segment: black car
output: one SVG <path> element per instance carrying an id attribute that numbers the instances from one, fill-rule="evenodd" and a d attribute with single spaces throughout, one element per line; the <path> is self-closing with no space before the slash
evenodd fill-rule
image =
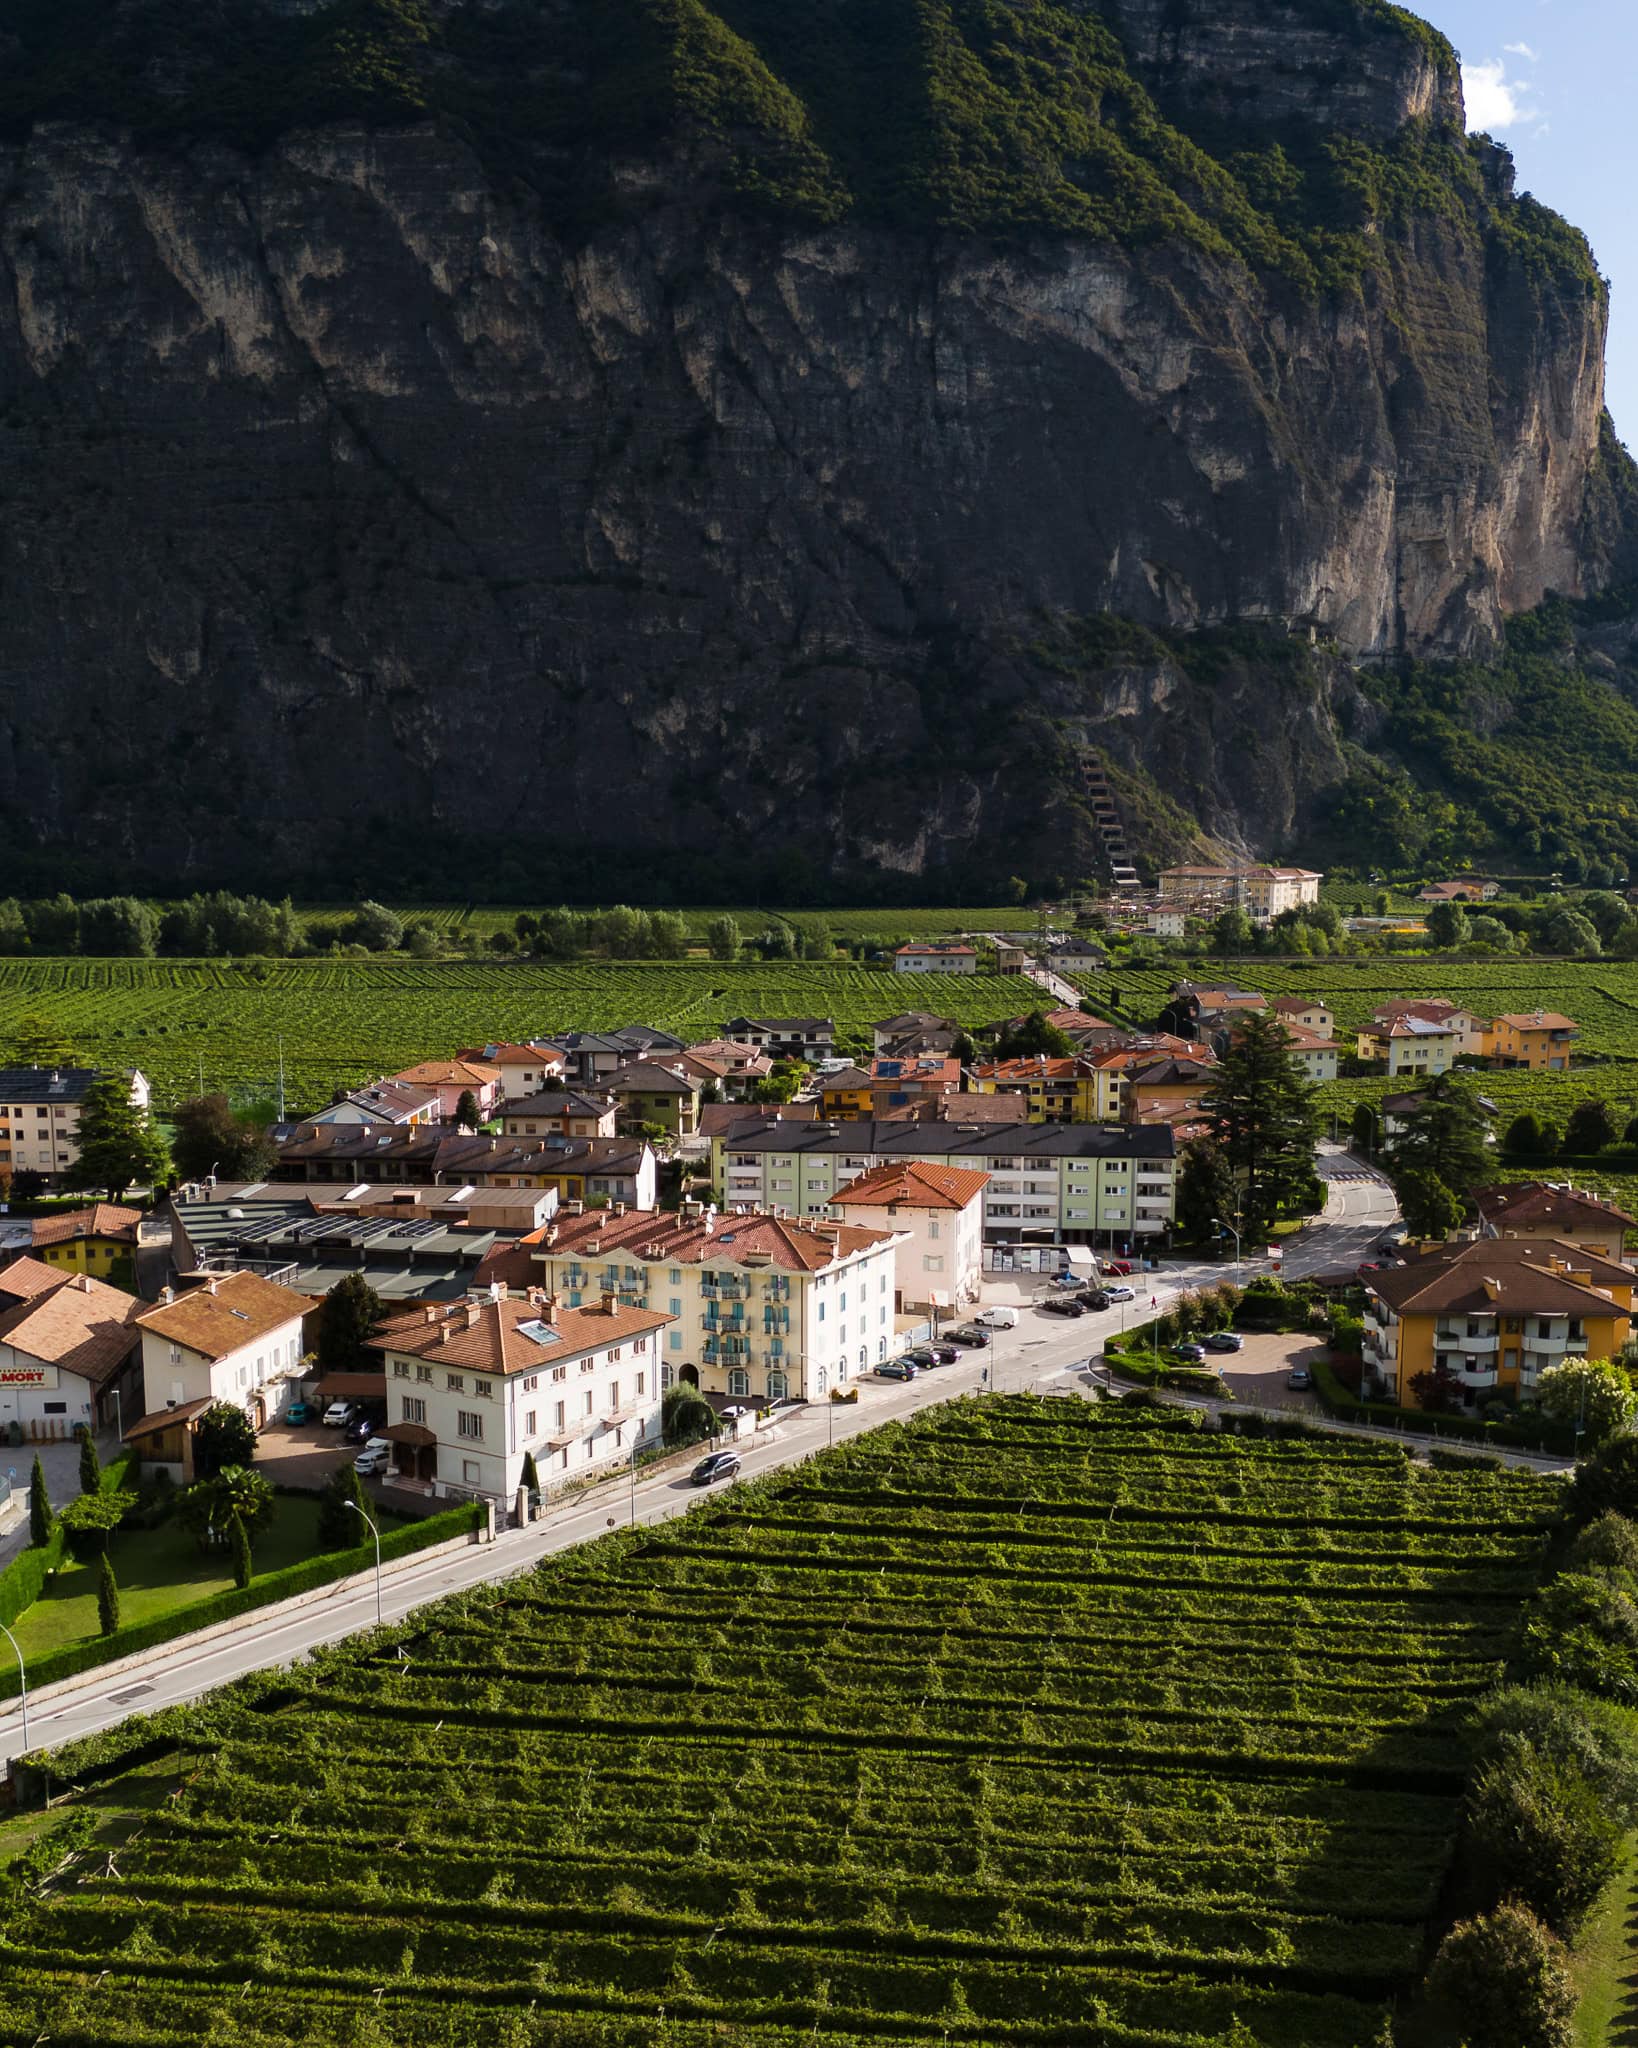
<path id="1" fill-rule="evenodd" d="M 955 1346 L 949 1343 L 940 1343 L 929 1347 L 934 1362 L 940 1365 L 949 1365 L 958 1362 L 959 1353 Z"/>
<path id="2" fill-rule="evenodd" d="M 908 1349 L 901 1355 L 922 1369 L 927 1369 L 942 1362 L 937 1350 L 932 1347 L 923 1346 Z"/>
<path id="3" fill-rule="evenodd" d="M 957 1327 L 946 1333 L 952 1343 L 968 1347 L 979 1348 L 987 1347 L 991 1340 L 988 1332 L 976 1324 L 966 1324 Z"/>
<path id="4" fill-rule="evenodd" d="M 1079 1298 L 1071 1296 L 1049 1297 L 1039 1304 L 1044 1311 L 1055 1314 L 1076 1317 L 1083 1316 L 1086 1312 L 1085 1306 Z"/>
<path id="5" fill-rule="evenodd" d="M 1076 1297 L 1089 1311 L 1100 1312 L 1111 1306 L 1108 1295 L 1100 1289 L 1083 1289 Z"/>
<path id="6" fill-rule="evenodd" d="M 343 1440 L 349 1443 L 364 1443 L 382 1427 L 382 1419 L 360 1411 L 344 1427 L 342 1434 Z"/>
<path id="7" fill-rule="evenodd" d="M 909 1381 L 916 1377 L 920 1369 L 912 1358 L 907 1355 L 885 1361 L 875 1367 L 875 1374 L 878 1378 Z"/>
<path id="8" fill-rule="evenodd" d="M 731 1451 L 721 1451 L 708 1454 L 693 1470 L 690 1476 L 694 1485 L 701 1486 L 736 1477 L 740 1473 L 741 1463 L 739 1456 Z"/>

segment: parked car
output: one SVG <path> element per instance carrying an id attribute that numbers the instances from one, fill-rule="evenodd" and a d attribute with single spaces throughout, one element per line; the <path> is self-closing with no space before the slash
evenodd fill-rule
<path id="1" fill-rule="evenodd" d="M 1181 1360 L 1192 1363 L 1199 1363 L 1205 1361 L 1206 1353 L 1201 1343 L 1185 1342 L 1174 1346 L 1174 1356 Z"/>
<path id="2" fill-rule="evenodd" d="M 1082 1302 L 1085 1307 L 1095 1312 L 1101 1312 L 1110 1305 L 1110 1297 L 1106 1291 L 1100 1288 L 1084 1288 L 1076 1298 Z"/>
<path id="3" fill-rule="evenodd" d="M 299 1399 L 288 1404 L 284 1414 L 284 1419 L 290 1426 L 302 1426 L 314 1419 L 314 1410 L 306 1401 Z"/>
<path id="4" fill-rule="evenodd" d="M 1042 1301 L 1039 1305 L 1044 1312 L 1073 1317 L 1083 1316 L 1086 1312 L 1085 1306 L 1077 1297 L 1050 1297 Z"/>
<path id="5" fill-rule="evenodd" d="M 1071 1289 L 1078 1288 L 1082 1283 L 1079 1275 L 1071 1271 L 1066 1271 L 1052 1277 L 1051 1284 L 1057 1287 Z"/>
<path id="6" fill-rule="evenodd" d="M 709 1454 L 694 1467 L 690 1475 L 692 1483 L 697 1486 L 704 1486 L 738 1476 L 741 1468 L 741 1460 L 735 1452 L 723 1450 Z"/>
<path id="7" fill-rule="evenodd" d="M 989 1308 L 980 1312 L 974 1319 L 977 1324 L 993 1329 L 1014 1329 L 1018 1323 L 1018 1313 L 1015 1308 L 1003 1305 Z"/>
<path id="8" fill-rule="evenodd" d="M 991 1341 L 988 1331 L 976 1323 L 966 1323 L 950 1330 L 946 1334 L 951 1342 L 967 1347 L 978 1348 L 987 1347 Z"/>
<path id="9" fill-rule="evenodd" d="M 880 1378 L 909 1381 L 916 1377 L 919 1369 L 912 1359 L 905 1357 L 884 1361 L 875 1368 L 875 1375 Z"/>
<path id="10" fill-rule="evenodd" d="M 354 1468 L 361 1476 L 370 1477 L 381 1473 L 390 1467 L 392 1446 L 387 1440 L 377 1437 L 370 1437 L 355 1461 Z"/>
<path id="11" fill-rule="evenodd" d="M 1099 1262 L 1104 1272 L 1124 1277 L 1132 1275 L 1133 1267 L 1129 1261 L 1117 1259 L 1104 1259 Z"/>
<path id="12" fill-rule="evenodd" d="M 1312 1373 L 1306 1365 L 1297 1364 L 1292 1366 L 1288 1373 L 1286 1383 L 1288 1389 L 1302 1391 L 1311 1389 L 1314 1383 Z"/>
<path id="13" fill-rule="evenodd" d="M 325 1427 L 344 1427 L 354 1416 L 354 1407 L 352 1403 L 344 1400 L 338 1400 L 330 1404 L 323 1413 L 322 1422 Z"/>
<path id="14" fill-rule="evenodd" d="M 345 1440 L 362 1444 L 366 1443 L 375 1433 L 379 1426 L 379 1420 L 366 1413 L 359 1412 L 353 1415 L 345 1425 L 343 1432 Z"/>
<path id="15" fill-rule="evenodd" d="M 919 1346 L 908 1349 L 901 1355 L 921 1369 L 927 1369 L 941 1362 L 937 1349 L 929 1346 Z"/>
<path id="16" fill-rule="evenodd" d="M 1240 1334 L 1230 1331 L 1219 1331 L 1207 1335 L 1204 1340 L 1205 1349 L 1214 1352 L 1240 1352 L 1243 1348 L 1243 1338 Z"/>
<path id="17" fill-rule="evenodd" d="M 1136 1298 L 1134 1289 L 1128 1286 L 1119 1284 L 1108 1287 L 1105 1291 L 1109 1302 L 1131 1301 Z"/>
<path id="18" fill-rule="evenodd" d="M 959 1351 L 950 1343 L 941 1343 L 931 1347 L 935 1363 L 942 1365 L 952 1365 L 959 1361 Z"/>

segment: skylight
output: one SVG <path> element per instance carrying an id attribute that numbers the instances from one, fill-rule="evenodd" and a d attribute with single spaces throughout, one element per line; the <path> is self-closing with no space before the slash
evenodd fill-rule
<path id="1" fill-rule="evenodd" d="M 519 1333 L 541 1346 L 561 1341 L 561 1333 L 542 1321 L 535 1319 L 518 1325 Z"/>

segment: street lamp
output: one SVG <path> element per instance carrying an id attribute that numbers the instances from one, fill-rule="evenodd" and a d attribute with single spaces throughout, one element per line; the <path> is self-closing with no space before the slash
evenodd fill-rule
<path id="1" fill-rule="evenodd" d="M 376 1601 L 378 1626 L 383 1622 L 382 1603 L 382 1579 L 379 1529 L 376 1524 L 356 1501 L 349 1500 L 344 1503 L 349 1510 L 359 1514 L 370 1530 L 375 1541 L 376 1563 Z"/>
<path id="2" fill-rule="evenodd" d="M 1236 1245 L 1235 1267 L 1236 1284 L 1239 1284 L 1241 1277 L 1241 1232 L 1222 1218 L 1213 1218 L 1214 1222 L 1220 1233 L 1231 1235 Z"/>
<path id="3" fill-rule="evenodd" d="M 26 1678 L 23 1655 L 10 1629 L 0 1623 L 0 1634 L 4 1634 L 16 1655 L 18 1664 L 22 1720 L 22 1737 L 25 1754 L 30 1747 L 28 1725 Z"/>

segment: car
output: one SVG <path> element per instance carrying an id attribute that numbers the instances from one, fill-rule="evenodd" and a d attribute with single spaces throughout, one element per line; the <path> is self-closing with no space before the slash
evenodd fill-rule
<path id="1" fill-rule="evenodd" d="M 1076 1297 L 1088 1309 L 1098 1313 L 1104 1310 L 1110 1305 L 1110 1297 L 1105 1290 L 1097 1288 L 1084 1288 Z"/>
<path id="2" fill-rule="evenodd" d="M 992 1329 L 1012 1329 L 1018 1325 L 1018 1311 L 1012 1307 L 1003 1305 L 989 1308 L 980 1312 L 974 1319 L 977 1324 Z"/>
<path id="3" fill-rule="evenodd" d="M 330 1404 L 323 1413 L 322 1422 L 325 1427 L 344 1427 L 354 1416 L 354 1407 L 352 1403 L 344 1400 L 338 1400 Z"/>
<path id="4" fill-rule="evenodd" d="M 938 1352 L 934 1347 L 926 1346 L 908 1348 L 901 1356 L 921 1369 L 927 1369 L 941 1362 Z"/>
<path id="5" fill-rule="evenodd" d="M 1136 1298 L 1134 1289 L 1128 1286 L 1118 1284 L 1108 1287 L 1105 1291 L 1109 1302 L 1117 1302 L 1130 1301 Z"/>
<path id="6" fill-rule="evenodd" d="M 1066 1271 L 1052 1277 L 1051 1284 L 1056 1287 L 1071 1289 L 1077 1288 L 1082 1284 L 1080 1275 Z"/>
<path id="7" fill-rule="evenodd" d="M 362 1477 L 374 1476 L 387 1470 L 390 1465 L 392 1446 L 384 1439 L 372 1437 L 355 1459 L 354 1468 Z"/>
<path id="8" fill-rule="evenodd" d="M 1214 1352 L 1238 1352 L 1243 1349 L 1243 1338 L 1240 1334 L 1230 1331 L 1219 1331 L 1207 1335 L 1203 1340 L 1205 1349 Z"/>
<path id="9" fill-rule="evenodd" d="M 1085 1305 L 1076 1297 L 1059 1296 L 1046 1298 L 1039 1305 L 1044 1312 L 1073 1317 L 1083 1316 L 1086 1312 Z"/>
<path id="10" fill-rule="evenodd" d="M 1403 1234 L 1395 1233 L 1387 1233 L 1376 1242 L 1374 1250 L 1389 1255 L 1398 1255 L 1403 1251 L 1407 1241 Z"/>
<path id="11" fill-rule="evenodd" d="M 343 1434 L 347 1441 L 363 1444 L 374 1435 L 379 1425 L 379 1419 L 361 1412 L 353 1415 L 344 1426 Z"/>
<path id="12" fill-rule="evenodd" d="M 1314 1383 L 1310 1369 L 1306 1365 L 1298 1364 L 1292 1366 L 1287 1375 L 1286 1384 L 1288 1389 L 1302 1391 L 1311 1389 Z"/>
<path id="13" fill-rule="evenodd" d="M 314 1410 L 305 1400 L 299 1399 L 288 1404 L 284 1414 L 284 1420 L 291 1426 L 302 1426 L 313 1420 Z"/>
<path id="14" fill-rule="evenodd" d="M 691 1483 L 697 1486 L 706 1486 L 720 1481 L 737 1477 L 741 1469 L 741 1460 L 735 1452 L 725 1450 L 711 1453 L 695 1466 L 690 1475 Z"/>
<path id="15" fill-rule="evenodd" d="M 917 1376 L 919 1369 L 913 1360 L 906 1357 L 884 1361 L 875 1368 L 876 1377 L 892 1380 L 912 1380 Z"/>
<path id="16" fill-rule="evenodd" d="M 991 1343 L 989 1332 L 974 1322 L 955 1327 L 946 1333 L 949 1340 L 953 1343 L 972 1348 L 985 1348 Z"/>
<path id="17" fill-rule="evenodd" d="M 1204 1361 L 1206 1353 L 1202 1345 L 1194 1342 L 1186 1342 L 1175 1345 L 1173 1355 L 1179 1359 L 1192 1363 L 1200 1363 Z"/>
<path id="18" fill-rule="evenodd" d="M 942 1343 L 930 1347 L 933 1353 L 935 1363 L 942 1365 L 949 1365 L 957 1363 L 960 1353 L 952 1344 Z"/>
<path id="19" fill-rule="evenodd" d="M 1104 1272 L 1124 1277 L 1130 1276 L 1133 1270 L 1131 1263 L 1127 1261 L 1118 1259 L 1105 1259 L 1100 1261 L 1101 1268 Z"/>

